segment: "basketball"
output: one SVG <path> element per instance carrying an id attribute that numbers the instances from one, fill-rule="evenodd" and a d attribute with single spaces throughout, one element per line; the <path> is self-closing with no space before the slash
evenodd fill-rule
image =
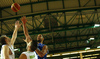
<path id="1" fill-rule="evenodd" d="M 20 9 L 20 5 L 18 3 L 14 3 L 11 5 L 11 9 L 15 12 L 18 12 Z"/>

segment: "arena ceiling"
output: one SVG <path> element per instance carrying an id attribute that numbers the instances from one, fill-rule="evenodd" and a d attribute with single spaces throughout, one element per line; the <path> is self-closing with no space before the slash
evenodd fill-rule
<path id="1" fill-rule="evenodd" d="M 44 42 L 49 48 L 50 53 L 55 54 L 53 53 L 61 52 L 77 50 L 82 50 L 86 48 L 87 47 L 95 48 L 99 45 L 100 41 L 100 28 L 98 27 L 94 28 L 94 24 L 100 24 L 100 0 L 0 0 L 0 35 L 4 35 L 5 34 L 10 37 L 11 37 L 14 29 L 14 24 L 16 20 L 21 20 L 19 19 L 23 16 L 26 16 L 28 20 L 27 22 L 27 26 L 29 33 L 35 41 L 38 34 L 43 34 L 44 38 L 45 38 Z M 23 32 L 23 28 L 21 27 L 18 32 L 18 36 L 15 43 L 15 48 L 19 48 L 22 50 L 19 52 L 15 52 L 17 53 L 16 56 L 19 56 L 21 52 L 26 50 L 26 43 L 22 40 L 26 38 L 25 37 Z M 11 6 L 14 2 L 19 3 L 21 7 L 20 11 L 15 13 L 11 10 Z M 86 43 L 87 40 L 94 37 L 96 39 L 92 41 L 90 41 L 90 43 Z"/>

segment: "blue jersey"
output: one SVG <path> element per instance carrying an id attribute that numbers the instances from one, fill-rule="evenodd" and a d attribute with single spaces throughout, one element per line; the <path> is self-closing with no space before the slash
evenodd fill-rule
<path id="1" fill-rule="evenodd" d="M 45 44 L 43 44 L 39 43 L 38 46 L 38 50 L 39 48 L 40 52 Z M 47 52 L 44 57 L 41 58 L 41 56 L 40 58 L 38 54 L 38 59 L 48 59 L 46 58 L 47 54 Z"/>

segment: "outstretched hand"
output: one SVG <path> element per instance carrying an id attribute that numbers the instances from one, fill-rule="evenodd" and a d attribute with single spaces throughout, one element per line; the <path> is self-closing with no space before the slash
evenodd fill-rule
<path id="1" fill-rule="evenodd" d="M 22 24 L 19 23 L 19 21 L 16 21 L 15 24 L 15 28 L 19 28 Z"/>
<path id="2" fill-rule="evenodd" d="M 21 19 L 22 23 L 25 24 L 26 24 L 27 20 L 25 16 L 24 15 Z"/>

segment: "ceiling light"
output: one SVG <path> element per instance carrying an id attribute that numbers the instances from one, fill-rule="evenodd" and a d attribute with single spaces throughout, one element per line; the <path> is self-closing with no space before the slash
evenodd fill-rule
<path id="1" fill-rule="evenodd" d="M 90 47 L 86 47 L 85 50 L 91 49 L 90 48 Z"/>
<path id="2" fill-rule="evenodd" d="M 97 48 L 100 48 L 100 46 L 97 46 Z"/>
<path id="3" fill-rule="evenodd" d="M 95 28 L 100 26 L 100 24 L 95 24 L 94 27 Z"/>
<path id="4" fill-rule="evenodd" d="M 88 43 L 89 43 L 89 40 L 85 41 Z"/>
<path id="5" fill-rule="evenodd" d="M 95 39 L 96 38 L 91 38 L 89 39 L 90 41 Z"/>

